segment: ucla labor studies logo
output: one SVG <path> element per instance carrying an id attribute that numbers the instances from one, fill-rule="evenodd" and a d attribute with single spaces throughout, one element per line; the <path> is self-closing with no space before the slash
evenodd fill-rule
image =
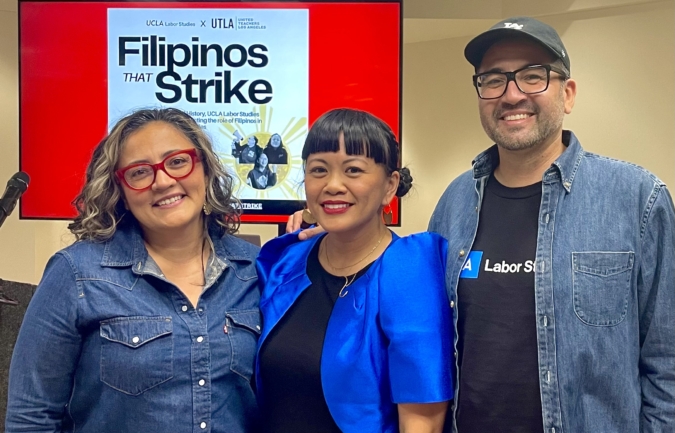
<path id="1" fill-rule="evenodd" d="M 477 279 L 483 254 L 483 251 L 471 251 L 468 256 L 463 266 L 460 274 L 460 278 Z"/>

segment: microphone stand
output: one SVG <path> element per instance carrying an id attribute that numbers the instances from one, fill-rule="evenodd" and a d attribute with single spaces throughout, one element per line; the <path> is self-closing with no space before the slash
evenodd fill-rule
<path id="1" fill-rule="evenodd" d="M 6 296 L 2 288 L 3 284 L 3 280 L 1 278 L 0 280 L 0 304 L 10 305 L 15 306 L 19 305 L 18 301 L 12 299 Z"/>

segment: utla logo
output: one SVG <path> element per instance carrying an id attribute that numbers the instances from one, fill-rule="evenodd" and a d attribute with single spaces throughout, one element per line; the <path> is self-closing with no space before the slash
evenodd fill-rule
<path id="1" fill-rule="evenodd" d="M 234 27 L 234 23 L 233 19 L 221 18 L 212 18 L 211 20 L 211 24 L 212 28 L 217 29 L 233 29 Z"/>

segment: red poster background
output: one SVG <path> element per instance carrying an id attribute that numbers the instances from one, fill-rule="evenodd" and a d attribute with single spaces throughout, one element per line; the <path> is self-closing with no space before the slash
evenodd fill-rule
<path id="1" fill-rule="evenodd" d="M 77 214 L 71 203 L 82 187 L 86 167 L 94 146 L 107 134 L 107 8 L 307 8 L 309 13 L 309 124 L 325 111 L 338 107 L 349 107 L 369 111 L 387 122 L 400 138 L 400 68 L 401 30 L 400 3 L 383 2 L 325 3 L 223 3 L 83 2 L 21 1 L 19 14 L 20 52 L 20 168 L 31 176 L 30 186 L 21 201 L 20 217 L 24 219 L 71 219 Z M 244 215 L 241 222 L 286 222 L 287 215 Z M 393 224 L 399 224 L 400 205 L 397 201 L 392 207 L 394 214 Z"/>

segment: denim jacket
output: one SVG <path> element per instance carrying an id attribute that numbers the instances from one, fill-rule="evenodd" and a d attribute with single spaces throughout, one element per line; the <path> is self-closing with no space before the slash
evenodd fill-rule
<path id="1" fill-rule="evenodd" d="M 675 213 L 671 196 L 663 183 L 653 175 L 638 166 L 585 152 L 572 132 L 564 131 L 563 136 L 567 149 L 543 174 L 535 271 L 536 326 L 543 421 L 545 433 L 634 433 L 671 432 L 675 431 Z M 474 241 L 486 182 L 498 163 L 498 149 L 494 146 L 476 158 L 472 170 L 461 175 L 447 188 L 431 218 L 430 230 L 445 236 L 449 242 L 446 282 L 451 303 L 457 302 L 457 288 L 459 275 Z"/>
<path id="2" fill-rule="evenodd" d="M 255 263 L 258 248 L 230 235 L 211 234 L 214 251 L 207 267 L 205 288 L 195 309 L 177 287 L 168 282 L 147 252 L 137 226 L 129 224 L 104 243 L 80 241 L 57 253 L 51 258 L 28 309 L 16 343 L 10 370 L 6 432 L 81 432 L 104 433 L 137 432 L 151 433 L 226 432 L 244 433 L 252 430 L 257 416 L 257 407 L 250 383 L 257 340 L 260 332 L 259 295 Z"/>

